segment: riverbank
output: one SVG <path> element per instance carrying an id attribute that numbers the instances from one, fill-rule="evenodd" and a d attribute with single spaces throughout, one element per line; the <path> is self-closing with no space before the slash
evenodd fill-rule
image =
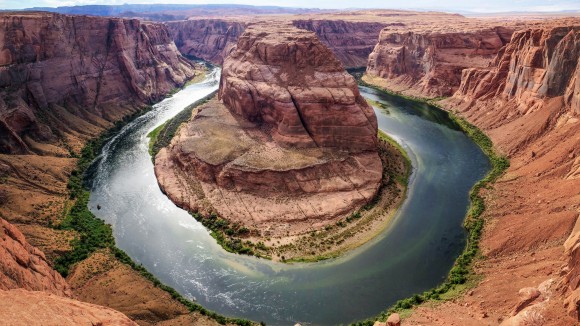
<path id="1" fill-rule="evenodd" d="M 486 176 L 475 184 L 469 193 L 470 205 L 463 224 L 468 234 L 467 243 L 463 251 L 456 260 L 445 281 L 440 285 L 430 290 L 399 301 L 377 316 L 354 324 L 355 325 L 373 325 L 375 321 L 385 321 L 393 312 L 402 313 L 405 317 L 410 314 L 408 310 L 427 302 L 437 302 L 452 299 L 477 285 L 480 276 L 476 274 L 473 268 L 475 261 L 481 258 L 479 243 L 482 233 L 484 222 L 482 215 L 486 207 L 482 191 L 492 186 L 505 172 L 509 167 L 509 159 L 497 153 L 490 138 L 479 129 L 462 118 L 437 105 L 439 98 L 434 99 L 403 95 L 399 92 L 387 90 L 381 85 L 373 84 L 374 80 L 365 75 L 358 80 L 361 85 L 392 95 L 399 96 L 409 100 L 431 105 L 433 109 L 445 111 L 449 116 L 461 129 L 467 135 L 477 144 L 490 160 L 491 169 Z"/>
<path id="2" fill-rule="evenodd" d="M 163 284 L 141 265 L 136 263 L 123 251 L 116 246 L 112 233 L 111 226 L 96 217 L 88 208 L 90 176 L 90 166 L 99 155 L 104 145 L 126 126 L 154 108 L 148 107 L 118 121 L 113 128 L 107 130 L 100 136 L 87 142 L 78 156 L 76 167 L 70 175 L 68 185 L 71 207 L 66 209 L 61 220 L 51 225 L 56 229 L 75 233 L 75 237 L 71 244 L 71 250 L 63 253 L 55 258 L 55 267 L 69 282 L 79 299 L 116 308 L 116 304 L 122 303 L 131 307 L 130 311 L 138 313 L 139 317 L 123 311 L 126 315 L 139 322 L 157 322 L 178 317 L 183 322 L 192 321 L 206 325 L 217 324 L 251 325 L 255 323 L 244 319 L 225 317 L 208 310 L 198 304 L 187 299 L 172 288 Z M 111 297 L 111 286 L 119 290 Z M 145 313 L 139 312 L 142 308 L 150 311 Z"/>
<path id="3" fill-rule="evenodd" d="M 212 232 L 212 236 L 226 251 L 255 256 L 282 262 L 313 262 L 336 257 L 367 242 L 379 234 L 387 227 L 395 212 L 405 197 L 408 177 L 411 169 L 411 164 L 403 149 L 385 134 L 379 132 L 380 156 L 383 166 L 382 180 L 379 191 L 371 203 L 346 216 L 335 218 L 332 223 L 318 229 L 309 227 L 307 232 L 289 232 L 285 234 L 270 235 L 230 221 L 220 216 L 211 208 L 212 214 L 203 214 L 199 212 L 191 212 L 193 216 Z M 168 145 L 182 123 L 188 120 L 192 113 L 195 114 L 195 105 L 192 105 L 168 122 L 166 126 L 155 132 L 159 135 L 151 146 L 153 155 L 157 155 L 160 149 Z M 188 183 L 186 191 L 200 191 L 199 187 Z M 209 97 L 195 103 L 199 105 L 204 104 Z"/>

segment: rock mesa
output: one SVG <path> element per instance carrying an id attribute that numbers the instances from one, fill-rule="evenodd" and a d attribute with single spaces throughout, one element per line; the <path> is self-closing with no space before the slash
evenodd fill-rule
<path id="1" fill-rule="evenodd" d="M 377 124 L 375 114 L 359 93 L 355 80 L 348 74 L 333 53 L 316 38 L 315 34 L 286 25 L 276 27 L 259 25 L 249 26 L 239 39 L 236 47 L 224 63 L 219 92 L 219 100 L 215 99 L 199 108 L 187 125 L 182 127 L 168 148 L 161 150 L 156 159 L 156 171 L 161 187 L 179 205 L 194 211 L 210 212 L 214 210 L 227 219 L 262 230 L 269 234 L 299 232 L 330 223 L 334 217 L 346 215 L 371 200 L 377 192 L 382 176 L 382 165 L 377 152 Z"/>

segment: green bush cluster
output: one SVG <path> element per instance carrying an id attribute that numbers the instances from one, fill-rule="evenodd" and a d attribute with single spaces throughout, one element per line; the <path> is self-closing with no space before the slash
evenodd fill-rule
<path id="1" fill-rule="evenodd" d="M 191 104 L 171 119 L 169 120 L 161 126 L 152 131 L 149 135 L 150 141 L 149 151 L 153 160 L 161 149 L 168 146 L 175 135 L 180 125 L 190 119 L 193 110 L 197 107 L 208 102 L 212 98 L 216 95 L 217 91 L 215 91 L 199 100 Z"/>
<path id="2" fill-rule="evenodd" d="M 496 181 L 509 167 L 509 159 L 495 152 L 491 139 L 475 126 L 461 118 L 449 113 L 450 118 L 479 146 L 489 159 L 491 164 L 491 169 L 485 177 L 474 185 L 469 193 L 470 205 L 463 225 L 468 232 L 467 244 L 464 250 L 456 260 L 445 282 L 437 287 L 425 292 L 399 301 L 376 317 L 355 323 L 353 325 L 362 326 L 373 325 L 376 320 L 385 320 L 390 314 L 412 308 L 428 300 L 439 300 L 441 296 L 461 284 L 465 284 L 472 272 L 471 264 L 479 252 L 479 242 L 485 221 L 481 216 L 485 209 L 485 202 L 480 193 L 481 189 L 488 187 Z M 433 104 L 433 100 L 428 100 L 411 97 L 404 97 L 410 100 L 418 101 L 430 104 L 436 109 L 443 110 L 438 106 Z M 382 91 L 386 90 L 366 83 L 359 80 L 360 84 Z M 400 96 L 398 93 L 386 92 Z"/>
<path id="3" fill-rule="evenodd" d="M 229 221 L 221 218 L 214 213 L 204 216 L 199 213 L 192 213 L 192 216 L 210 230 L 212 236 L 225 250 L 229 252 L 247 255 L 252 255 L 265 258 L 270 258 L 267 256 L 263 256 L 260 252 L 264 253 L 269 251 L 271 249 L 262 242 L 255 244 L 250 241 L 242 241 L 241 237 L 248 237 L 251 233 L 250 229 L 237 223 L 232 223 Z"/>

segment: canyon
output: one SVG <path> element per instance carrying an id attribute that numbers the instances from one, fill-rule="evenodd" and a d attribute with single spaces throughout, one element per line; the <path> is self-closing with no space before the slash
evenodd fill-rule
<path id="1" fill-rule="evenodd" d="M 2 309 L 3 317 L 23 321 L 34 317 L 29 310 L 22 308 L 33 302 L 37 304 L 35 312 L 55 323 L 105 322 L 123 324 L 145 324 L 174 318 L 199 320 L 207 324 L 218 323 L 197 313 L 190 314 L 188 309 L 131 267 L 121 262 L 107 248 L 95 253 L 73 269 L 65 280 L 53 269 L 56 258 L 72 250 L 71 240 L 78 236 L 75 231 L 56 227 L 74 202 L 69 197 L 69 177 L 75 169 L 78 155 L 86 143 L 125 118 L 139 113 L 199 73 L 201 69 L 180 55 L 166 27 L 160 24 L 117 18 L 104 18 L 43 13 L 1 13 L 0 18 L 0 226 L 2 262 L 0 282 L 4 303 L 15 303 Z"/>
<path id="2" fill-rule="evenodd" d="M 490 322 L 502 322 L 506 325 L 540 324 L 553 325 L 573 324 L 577 322 L 578 309 L 577 260 L 576 255 L 578 236 L 576 224 L 579 216 L 580 184 L 578 177 L 578 149 L 580 145 L 578 115 L 578 70 L 579 32 L 577 20 L 560 25 L 553 22 L 542 27 L 525 29 L 514 32 L 511 39 L 486 67 L 472 67 L 462 70 L 460 84 L 455 86 L 453 95 L 436 103 L 475 124 L 488 134 L 500 152 L 509 156 L 512 165 L 493 188 L 485 191 L 487 209 L 485 214 L 486 224 L 481 243 L 482 253 L 486 258 L 475 265 L 475 270 L 484 277 L 469 294 L 435 308 L 421 307 L 406 322 L 411 325 L 428 323 L 463 324 L 486 324 Z M 371 63 L 388 71 L 395 66 L 396 60 L 387 61 L 383 67 L 370 55 L 366 81 L 387 87 L 404 79 L 411 81 L 416 76 L 413 70 L 409 70 L 409 75 L 384 75 L 386 81 L 374 74 L 378 71 Z M 441 94 L 420 81 L 410 88 L 402 82 L 402 93 L 425 97 Z M 396 37 L 391 44 L 377 46 L 378 58 L 401 44 Z M 381 35 L 382 43 L 390 42 Z"/>
<path id="3" fill-rule="evenodd" d="M 226 201 L 208 195 L 202 202 L 179 202 L 180 177 L 205 176 L 200 188 L 214 194 L 216 189 L 262 196 L 275 185 L 289 192 L 363 190 L 364 195 L 330 198 L 344 207 L 335 211 L 310 211 L 296 220 L 296 210 L 290 204 L 282 215 L 302 232 L 312 227 L 304 218 L 322 218 L 316 227 L 323 227 L 333 215 L 352 211 L 374 196 L 380 183 L 380 160 L 374 151 L 378 141 L 370 135 L 377 128 L 368 114 L 368 106 L 357 94 L 356 84 L 341 69 L 366 66 L 365 82 L 405 95 L 432 99 L 439 106 L 470 121 L 489 135 L 499 152 L 510 157 L 511 167 L 492 188 L 483 190 L 486 205 L 484 230 L 480 246 L 483 258 L 474 263 L 474 271 L 483 278 L 464 294 L 435 306 L 424 304 L 402 321 L 403 325 L 426 324 L 478 325 L 500 323 L 519 325 L 533 322 L 557 325 L 577 323 L 580 298 L 579 230 L 580 196 L 579 119 L 580 107 L 579 20 L 575 18 L 541 19 L 471 19 L 455 14 L 376 10 L 320 14 L 234 16 L 205 19 L 198 17 L 163 24 L 130 19 L 19 12 L 0 14 L 0 269 L 0 292 L 6 313 L 20 313 L 33 301 L 41 316 L 56 323 L 176 324 L 180 323 L 217 324 L 215 320 L 193 312 L 103 248 L 75 266 L 65 280 L 53 268 L 54 259 L 70 250 L 76 231 L 54 228 L 71 203 L 67 184 L 83 145 L 105 130 L 159 100 L 199 73 L 200 67 L 185 58 L 200 58 L 225 67 L 220 98 L 204 105 L 157 160 L 164 169 L 185 169 L 189 174 L 173 177 L 157 168 L 163 188 L 180 206 L 208 211 L 207 201 L 223 212 Z M 317 49 L 300 61 L 310 73 L 326 76 L 333 85 L 313 85 L 315 92 L 294 91 L 295 83 L 307 83 L 287 69 L 281 83 L 271 61 L 288 59 L 290 35 L 301 35 Z M 360 126 L 366 138 L 354 143 L 347 132 L 344 138 L 328 137 L 326 121 L 309 122 L 295 113 L 302 107 L 326 107 L 320 101 L 348 106 L 354 115 L 335 120 Z M 255 165 L 264 161 L 250 153 L 263 150 L 274 158 L 316 158 L 291 173 L 282 165 L 268 171 Z M 283 29 L 280 38 L 268 38 L 249 55 L 245 54 L 259 34 L 249 22 L 257 20 Z M 205 157 L 195 151 L 216 147 L 199 141 L 202 137 L 220 139 L 229 145 L 248 129 L 253 136 L 223 152 L 216 151 Z M 309 182 L 322 179 L 324 169 L 344 168 L 356 185 Z M 277 212 L 257 218 L 233 210 L 252 221 L 251 228 L 267 230 Z M 233 129 L 221 134 L 204 124 L 211 120 Z M 307 180 L 298 187 L 279 177 L 283 174 Z M 248 175 L 267 174 L 268 185 Z M 31 316 L 12 315 L 15 323 Z M 331 151 L 317 150 L 317 144 L 332 147 Z M 318 69 L 308 66 L 318 61 Z"/>

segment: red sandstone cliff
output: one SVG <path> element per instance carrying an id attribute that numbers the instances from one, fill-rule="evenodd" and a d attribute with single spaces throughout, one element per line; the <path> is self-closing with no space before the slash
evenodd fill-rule
<path id="1" fill-rule="evenodd" d="M 444 106 L 455 111 L 487 132 L 500 151 L 509 154 L 511 165 L 506 174 L 490 189 L 484 192 L 486 199 L 486 225 L 481 245 L 485 260 L 477 264 L 476 269 L 485 279 L 467 296 L 457 301 L 447 303 L 436 309 L 425 307 L 419 309 L 409 323 L 484 324 L 494 320 L 503 321 L 505 325 L 526 325 L 531 324 L 568 325 L 577 324 L 580 303 L 580 240 L 579 224 L 580 202 L 580 121 L 578 82 L 580 78 L 580 27 L 566 26 L 527 29 L 515 32 L 510 42 L 502 49 L 489 68 L 471 68 L 463 71 L 461 84 L 454 96 L 443 102 Z"/>
<path id="2" fill-rule="evenodd" d="M 221 19 L 191 19 L 191 20 L 172 22 L 167 23 L 168 28 L 176 45 L 181 53 L 184 55 L 202 59 L 217 64 L 222 64 L 224 59 L 231 51 L 235 45 L 239 36 L 243 33 L 246 23 Z"/>
<path id="3" fill-rule="evenodd" d="M 348 74 L 329 48 L 325 47 L 312 33 L 293 28 L 276 28 L 279 37 L 263 28 L 250 29 L 239 38 L 236 49 L 226 60 L 221 78 L 219 96 L 232 112 L 250 121 L 261 123 L 272 128 L 271 133 L 276 142 L 287 146 L 308 147 L 332 147 L 353 150 L 371 150 L 376 149 L 377 122 L 374 113 L 360 94 L 355 80 Z"/>
<path id="4" fill-rule="evenodd" d="M 0 151 L 6 153 L 40 153 L 62 155 L 57 149 L 40 146 L 36 143 L 48 143 L 57 145 L 96 135 L 99 129 L 118 119 L 141 105 L 148 104 L 160 99 L 172 89 L 181 85 L 194 74 L 194 68 L 177 51 L 168 31 L 163 25 L 123 19 L 38 13 L 0 14 L 0 142 Z"/>
<path id="5" fill-rule="evenodd" d="M 156 158 L 156 174 L 162 188 L 177 204 L 193 211 L 210 212 L 214 209 L 227 219 L 274 235 L 290 233 L 297 234 L 331 223 L 371 200 L 377 192 L 382 175 L 381 162 L 377 153 L 377 124 L 375 114 L 359 93 L 355 80 L 348 74 L 333 53 L 318 40 L 314 33 L 298 29 L 289 25 L 251 25 L 238 40 L 237 46 L 224 63 L 219 93 L 220 101 L 214 100 L 201 107 L 187 125 L 181 128 L 169 147 L 162 150 Z"/>
<path id="6" fill-rule="evenodd" d="M 33 291 L 43 291 L 62 296 L 71 296 L 70 287 L 62 277 L 54 270 L 49 265 L 43 253 L 39 250 L 28 243 L 22 233 L 14 226 L 0 218 L 0 290 L 5 290 L 21 288 Z"/>
<path id="7" fill-rule="evenodd" d="M 464 31 L 450 30 L 446 32 L 444 28 L 437 31 L 426 30 L 418 31 L 409 31 L 404 28 L 386 28 L 381 31 L 378 43 L 369 57 L 367 68 L 367 75 L 379 77 L 389 80 L 390 88 L 424 96 L 448 96 L 454 93 L 460 84 L 462 69 L 476 67 L 487 67 L 496 54 L 509 40 L 512 30 L 504 27 L 486 28 Z"/>
<path id="8" fill-rule="evenodd" d="M 238 38 L 243 32 L 247 25 L 247 19 L 239 18 L 239 20 L 213 19 L 205 19 L 197 18 L 184 21 L 168 22 L 167 25 L 178 48 L 183 55 L 200 58 L 221 65 L 236 44 Z M 315 32 L 322 43 L 329 47 L 346 68 L 366 66 L 368 56 L 377 42 L 380 30 L 390 23 L 355 21 L 315 19 L 303 20 L 297 19 L 290 22 L 298 28 Z M 286 21 L 276 21 L 271 24 L 286 24 Z"/>
<path id="9" fill-rule="evenodd" d="M 296 20 L 292 21 L 293 25 L 299 28 L 315 32 L 321 42 L 330 48 L 346 68 L 359 67 L 363 67 L 367 65 L 368 57 L 372 51 L 378 40 L 379 34 L 382 29 L 391 24 L 384 22 L 372 22 L 318 19 L 320 20 L 308 19 L 310 20 Z M 402 23 L 391 23 L 399 25 Z"/>
<path id="10" fill-rule="evenodd" d="M 71 231 L 54 229 L 49 225 L 58 221 L 71 203 L 68 197 L 67 182 L 77 160 L 70 157 L 70 151 L 78 152 L 88 138 L 94 137 L 127 115 L 139 111 L 142 106 L 159 100 L 174 88 L 180 86 L 195 73 L 194 67 L 180 55 L 164 25 L 121 19 L 39 13 L 0 13 L 0 217 L 0 306 L 1 321 L 11 324 L 43 324 L 74 325 L 85 323 L 134 324 L 122 313 L 145 323 L 187 316 L 199 317 L 209 324 L 214 324 L 211 320 L 189 312 L 184 306 L 129 267 L 117 261 L 111 253 L 99 253 L 108 260 L 89 258 L 88 268 L 73 270 L 74 276 L 91 286 L 72 288 L 51 266 L 50 261 L 63 252 L 71 250 L 70 242 L 76 234 Z M 105 305 L 111 308 L 100 307 L 59 296 L 72 296 Z M 111 297 L 111 288 L 123 288 L 123 292 Z M 114 274 L 102 272 L 108 267 L 118 265 Z M 48 292 L 29 292 L 22 289 Z"/>

